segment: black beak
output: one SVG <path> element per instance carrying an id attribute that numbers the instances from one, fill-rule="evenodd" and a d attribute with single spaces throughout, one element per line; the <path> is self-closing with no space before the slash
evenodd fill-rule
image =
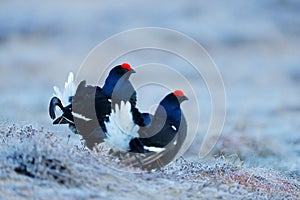
<path id="1" fill-rule="evenodd" d="M 130 76 L 134 73 L 136 73 L 136 71 L 132 69 L 128 71 L 123 75 L 123 78 L 128 79 L 129 79 Z"/>
<path id="2" fill-rule="evenodd" d="M 188 97 L 184 96 L 180 96 L 182 97 L 179 97 L 179 101 L 182 102 L 186 100 L 189 100 Z"/>

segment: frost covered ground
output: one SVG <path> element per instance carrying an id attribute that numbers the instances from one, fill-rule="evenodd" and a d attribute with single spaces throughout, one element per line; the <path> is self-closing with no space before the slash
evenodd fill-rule
<path id="1" fill-rule="evenodd" d="M 227 199 L 279 199 L 284 198 L 299 199 L 300 187 L 300 87 L 300 63 L 299 59 L 300 45 L 300 3 L 295 0 L 273 0 L 244 2 L 240 1 L 176 1 L 165 3 L 158 1 L 141 2 L 136 0 L 119 2 L 77 1 L 51 1 L 42 3 L 32 0 L 23 2 L 13 1 L 0 1 L 0 106 L 1 134 L 0 199 L 48 199 L 55 196 L 59 199 L 151 199 L 155 198 L 170 199 L 222 198 Z M 199 159 L 198 154 L 200 145 L 209 122 L 209 100 L 206 92 L 201 99 L 201 121 L 199 133 L 193 144 L 183 157 L 163 169 L 149 173 L 127 173 L 112 169 L 101 158 L 101 153 L 83 149 L 79 137 L 71 134 L 67 127 L 52 127 L 47 111 L 53 85 L 63 84 L 69 71 L 76 71 L 90 50 L 100 42 L 114 34 L 133 28 L 145 26 L 158 26 L 177 30 L 191 36 L 205 47 L 219 68 L 224 80 L 227 96 L 227 116 L 222 134 L 210 155 L 204 159 Z M 162 61 L 154 54 L 148 57 L 131 58 L 130 63 L 135 66 L 154 58 Z M 151 103 L 148 96 L 144 94 L 138 97 L 142 102 Z M 171 58 L 165 57 L 167 63 L 175 63 Z M 199 91 L 204 90 L 200 84 Z"/>

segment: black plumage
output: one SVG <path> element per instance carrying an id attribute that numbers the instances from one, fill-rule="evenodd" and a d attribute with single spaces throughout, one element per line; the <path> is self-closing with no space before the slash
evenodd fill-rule
<path id="1" fill-rule="evenodd" d="M 74 96 L 70 97 L 70 104 L 64 107 L 63 107 L 59 98 L 53 97 L 50 102 L 49 110 L 49 114 L 52 119 L 54 119 L 53 124 L 69 124 L 70 129 L 75 133 L 80 134 L 86 142 L 87 147 L 92 148 L 97 143 L 101 143 L 105 137 L 104 133 L 106 130 L 104 123 L 108 118 L 108 117 L 111 112 L 111 106 L 122 101 L 129 101 L 132 106 L 132 113 L 134 121 L 141 126 L 147 126 L 150 122 L 149 114 L 145 113 L 140 113 L 136 106 L 137 97 L 136 92 L 129 80 L 130 75 L 136 72 L 126 63 L 115 67 L 110 71 L 103 87 L 86 85 L 86 81 L 82 81 L 78 86 Z M 56 106 L 60 107 L 63 113 L 61 116 L 55 119 L 55 113 L 54 111 Z"/>
<path id="2" fill-rule="evenodd" d="M 150 126 L 144 128 L 140 128 L 139 133 L 139 138 L 134 138 L 131 142 L 130 147 L 132 152 L 142 153 L 149 152 L 146 147 L 155 147 L 162 148 L 166 146 L 170 143 L 176 138 L 178 137 L 177 134 L 181 125 L 186 126 L 186 124 L 181 124 L 183 116 L 182 111 L 179 105 L 184 101 L 188 99 L 181 91 L 177 90 L 177 91 L 171 93 L 166 96 L 160 103 L 156 110 L 151 122 Z M 142 147 L 138 145 L 143 145 L 143 149 Z"/>
<path id="3" fill-rule="evenodd" d="M 108 135 L 107 139 L 112 147 L 114 154 L 119 156 L 122 161 L 123 154 L 131 153 L 131 159 L 125 161 L 132 166 L 141 168 L 146 170 L 150 170 L 162 167 L 171 162 L 177 155 L 185 141 L 187 134 L 187 123 L 180 106 L 182 102 L 188 99 L 181 90 L 177 90 L 169 94 L 161 101 L 153 116 L 151 116 L 152 120 L 150 125 L 146 127 L 140 127 L 136 130 L 135 126 L 127 126 L 127 123 L 123 124 L 122 122 L 126 121 L 127 114 L 126 109 L 127 104 L 123 104 L 115 114 L 108 118 L 113 122 L 105 122 L 113 124 L 107 125 L 108 129 Z M 117 124 L 118 128 L 115 128 Z"/>

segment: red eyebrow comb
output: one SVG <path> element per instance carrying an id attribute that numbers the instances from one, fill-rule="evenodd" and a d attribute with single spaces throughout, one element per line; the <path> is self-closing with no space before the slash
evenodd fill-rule
<path id="1" fill-rule="evenodd" d="M 177 90 L 172 93 L 176 96 L 183 97 L 184 95 L 183 91 L 179 90 Z"/>
<path id="2" fill-rule="evenodd" d="M 131 66 L 127 63 L 124 63 L 120 66 L 123 68 L 129 70 L 131 70 Z"/>

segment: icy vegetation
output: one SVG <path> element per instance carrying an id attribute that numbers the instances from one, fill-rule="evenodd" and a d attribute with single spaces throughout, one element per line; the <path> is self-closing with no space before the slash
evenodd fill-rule
<path id="1" fill-rule="evenodd" d="M 58 199 L 121 199 L 134 199 L 138 196 L 144 199 L 150 199 L 162 197 L 166 199 L 193 199 L 197 198 L 252 199 L 258 198 L 263 199 L 298 199 L 300 190 L 299 176 L 292 173 L 282 172 L 269 168 L 254 167 L 250 168 L 244 167 L 241 161 L 234 161 L 225 157 L 218 157 L 212 165 L 200 162 L 191 162 L 181 158 L 164 168 L 151 172 L 143 172 L 138 169 L 131 169 L 131 172 L 115 170 L 118 165 L 117 161 L 104 162 L 102 151 L 91 151 L 79 146 L 72 146 L 65 140 L 57 138 L 54 133 L 44 131 L 43 129 L 37 130 L 29 126 L 19 128 L 13 126 L 1 131 L 0 168 L 1 168 L 0 177 L 1 184 L 0 195 L 1 199 L 49 199 L 54 196 Z"/>

